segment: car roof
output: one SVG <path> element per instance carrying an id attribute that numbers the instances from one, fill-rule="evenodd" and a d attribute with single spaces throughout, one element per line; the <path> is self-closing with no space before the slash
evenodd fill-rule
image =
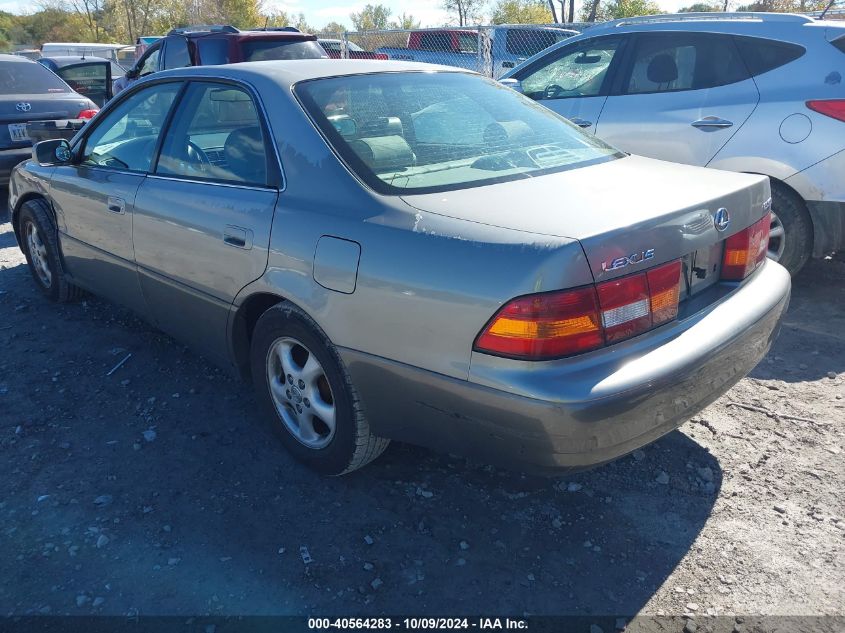
<path id="1" fill-rule="evenodd" d="M 301 81 L 324 78 L 393 72 L 471 72 L 461 68 L 425 63 L 383 60 L 333 59 L 301 59 L 299 60 L 284 60 L 245 62 L 216 66 L 199 66 L 168 70 L 155 73 L 155 77 L 175 76 L 188 77 L 206 77 L 227 78 L 245 81 L 250 83 L 255 80 L 265 80 L 287 87 Z"/>
<path id="2" fill-rule="evenodd" d="M 111 60 L 105 58 L 94 56 L 49 56 L 42 56 L 41 59 L 53 61 L 59 66 L 65 66 L 79 63 L 79 64 L 91 62 L 98 62 L 112 64 Z"/>
<path id="3" fill-rule="evenodd" d="M 239 39 L 248 38 L 279 40 L 290 40 L 295 41 L 314 40 L 318 39 L 313 35 L 301 32 L 285 31 L 260 31 L 242 30 L 237 32 L 217 31 L 197 31 L 181 33 L 173 33 L 172 36 L 182 36 L 193 39 L 210 37 Z"/>
<path id="4" fill-rule="evenodd" d="M 32 60 L 27 58 L 20 55 L 6 54 L 0 54 L 0 61 L 11 62 L 26 62 L 37 63 Z"/>

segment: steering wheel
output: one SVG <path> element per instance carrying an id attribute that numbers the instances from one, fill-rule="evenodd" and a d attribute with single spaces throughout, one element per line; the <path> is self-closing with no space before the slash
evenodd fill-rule
<path id="1" fill-rule="evenodd" d="M 544 98 L 548 99 L 552 99 L 561 97 L 566 91 L 560 86 L 556 84 L 550 84 L 545 88 L 543 92 Z"/>
<path id="2" fill-rule="evenodd" d="M 187 143 L 187 158 L 193 163 L 192 167 L 203 173 L 208 173 L 212 166 L 211 162 L 204 150 L 195 143 L 189 140 Z"/>

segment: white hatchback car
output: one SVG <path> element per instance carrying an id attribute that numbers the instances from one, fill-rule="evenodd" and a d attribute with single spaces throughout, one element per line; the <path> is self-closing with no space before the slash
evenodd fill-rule
<path id="1" fill-rule="evenodd" d="M 597 25 L 529 59 L 505 76 L 503 81 L 622 150 L 664 160 L 769 176 L 772 184 L 773 210 L 769 255 L 796 273 L 811 255 L 819 256 L 845 246 L 845 163 L 845 22 L 824 21 L 798 15 L 758 13 L 704 13 L 630 18 Z"/>

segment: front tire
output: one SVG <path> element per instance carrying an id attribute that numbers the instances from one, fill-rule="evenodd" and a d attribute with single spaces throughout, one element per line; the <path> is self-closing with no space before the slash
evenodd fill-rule
<path id="1" fill-rule="evenodd" d="M 360 468 L 379 456 L 389 444 L 389 440 L 377 437 L 371 433 L 358 396 L 347 371 L 335 348 L 316 323 L 301 310 L 288 302 L 283 302 L 266 311 L 259 319 L 254 330 L 251 345 L 251 371 L 258 401 L 264 415 L 288 451 L 311 468 L 325 475 L 341 475 Z"/>
<path id="2" fill-rule="evenodd" d="M 64 271 L 59 253 L 58 236 L 48 203 L 43 199 L 33 199 L 23 203 L 20 211 L 18 224 L 21 248 L 25 256 L 31 273 L 36 284 L 45 296 L 56 302 L 66 302 L 76 300 L 83 292 L 69 281 Z"/>
<path id="3" fill-rule="evenodd" d="M 772 219 L 768 253 L 769 257 L 787 268 L 791 275 L 797 274 L 809 259 L 813 246 L 813 230 L 812 221 L 804 203 L 799 196 L 781 184 L 772 182 Z"/>

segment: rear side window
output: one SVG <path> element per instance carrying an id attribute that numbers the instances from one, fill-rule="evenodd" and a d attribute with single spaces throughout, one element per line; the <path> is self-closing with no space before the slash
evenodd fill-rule
<path id="1" fill-rule="evenodd" d="M 425 32 L 420 37 L 419 48 L 422 50 L 453 52 L 452 38 L 450 33 L 436 32 Z"/>
<path id="2" fill-rule="evenodd" d="M 744 37 L 735 37 L 736 44 L 747 67 L 752 76 L 756 76 L 777 68 L 800 58 L 807 51 L 802 46 L 794 44 L 760 38 Z"/>
<path id="3" fill-rule="evenodd" d="M 204 65 L 220 65 L 228 63 L 229 59 L 229 53 L 228 49 L 229 45 L 228 40 L 222 39 L 202 38 L 197 41 L 201 63 Z"/>
<path id="4" fill-rule="evenodd" d="M 549 30 L 508 29 L 506 35 L 506 51 L 511 54 L 523 57 L 530 57 L 566 38 L 568 35 Z"/>
<path id="5" fill-rule="evenodd" d="M 832 44 L 842 52 L 845 53 L 845 36 L 843 36 L 833 41 Z"/>
<path id="6" fill-rule="evenodd" d="M 0 62 L 0 94 L 9 95 L 29 95 L 53 93 L 65 93 L 70 92 L 70 88 L 55 74 L 40 64 L 28 62 Z"/>
<path id="7" fill-rule="evenodd" d="M 323 48 L 315 41 L 282 41 L 261 39 L 263 40 L 246 41 L 242 43 L 243 51 L 243 61 L 285 60 L 302 59 L 313 59 L 326 58 L 327 56 Z"/>
<path id="8" fill-rule="evenodd" d="M 722 35 L 695 33 L 660 33 L 644 35 L 638 37 L 633 63 L 625 92 L 629 94 L 639 94 L 704 89 L 732 84 L 748 78 L 749 74 L 731 38 Z"/>
<path id="9" fill-rule="evenodd" d="M 187 40 L 183 37 L 176 36 L 167 40 L 165 50 L 164 68 L 169 69 L 187 67 L 191 66 L 191 63 Z"/>

